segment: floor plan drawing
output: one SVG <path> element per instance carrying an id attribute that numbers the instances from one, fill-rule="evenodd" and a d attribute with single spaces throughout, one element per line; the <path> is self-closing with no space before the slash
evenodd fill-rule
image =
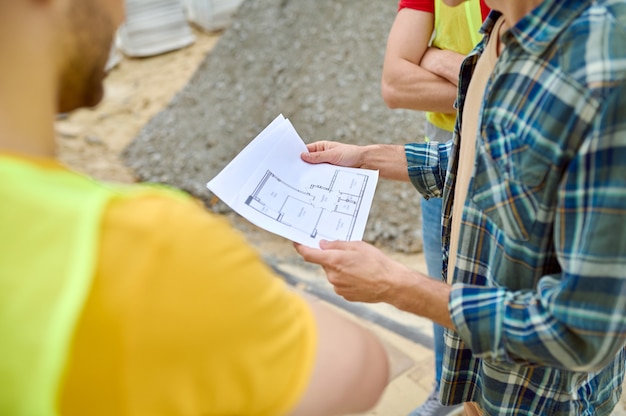
<path id="1" fill-rule="evenodd" d="M 252 194 L 247 197 L 245 204 L 264 215 L 286 226 L 294 228 L 315 239 L 343 240 L 347 241 L 351 240 L 359 211 L 364 195 L 369 177 L 364 174 L 343 171 L 338 169 L 329 178 L 329 183 L 320 183 L 307 185 L 305 189 L 300 189 L 291 185 L 277 176 L 272 171 L 267 170 Z"/>
<path id="2" fill-rule="evenodd" d="M 321 240 L 359 241 L 363 238 L 378 179 L 378 170 L 338 166 L 326 163 L 312 164 L 302 161 L 302 154 L 309 151 L 289 120 L 280 114 L 243 149 L 212 179 L 207 184 L 207 188 L 216 196 L 236 212 L 258 227 L 298 243 L 318 249 Z"/>

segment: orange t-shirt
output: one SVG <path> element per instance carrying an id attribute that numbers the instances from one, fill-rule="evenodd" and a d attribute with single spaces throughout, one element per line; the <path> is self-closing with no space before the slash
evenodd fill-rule
<path id="1" fill-rule="evenodd" d="M 284 284 L 226 221 L 207 212 L 191 199 L 175 197 L 157 189 L 130 193 L 122 191 L 112 199 L 102 219 L 98 261 L 90 292 L 76 328 L 59 395 L 59 413 L 66 415 L 184 415 L 215 414 L 278 415 L 286 413 L 294 407 L 305 391 L 312 372 L 317 344 L 317 332 L 312 314 L 306 303 Z M 50 161 L 32 163 L 49 166 Z"/>

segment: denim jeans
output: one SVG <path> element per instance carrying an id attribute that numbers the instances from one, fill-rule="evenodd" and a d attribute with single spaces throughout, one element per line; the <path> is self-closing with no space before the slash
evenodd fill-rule
<path id="1" fill-rule="evenodd" d="M 442 198 L 432 198 L 428 200 L 422 199 L 421 204 L 423 243 L 423 247 L 428 273 L 430 277 L 440 280 L 442 272 L 442 254 L 441 231 L 441 222 Z M 435 369 L 435 380 L 438 387 L 440 382 L 444 348 L 443 333 L 443 327 L 433 323 L 434 335 Z"/>
<path id="2" fill-rule="evenodd" d="M 430 198 L 429 200 L 423 199 L 421 205 L 422 221 L 423 249 L 428 272 L 429 276 L 441 281 L 443 259 L 442 250 L 441 232 L 442 198 Z M 438 388 L 440 386 L 444 348 L 444 328 L 437 324 L 433 324 L 435 361 L 435 381 Z M 452 132 L 441 129 L 427 121 L 425 127 L 425 134 L 428 140 L 444 143 L 452 139 Z"/>

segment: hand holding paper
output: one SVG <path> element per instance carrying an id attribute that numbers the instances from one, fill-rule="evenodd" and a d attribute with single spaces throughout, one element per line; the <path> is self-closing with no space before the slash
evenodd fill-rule
<path id="1" fill-rule="evenodd" d="M 240 215 L 261 228 L 310 247 L 317 247 L 321 239 L 353 241 L 362 239 L 378 178 L 378 171 L 343 167 L 326 164 L 309 164 L 301 160 L 300 154 L 307 151 L 306 146 L 288 120 L 280 114 L 224 168 L 207 186 L 213 193 Z"/>

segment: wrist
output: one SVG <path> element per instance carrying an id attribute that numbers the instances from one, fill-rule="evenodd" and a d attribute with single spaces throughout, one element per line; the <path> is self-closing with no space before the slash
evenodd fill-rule
<path id="1" fill-rule="evenodd" d="M 385 302 L 390 304 L 400 310 L 413 313 L 418 314 L 420 301 L 419 284 L 422 275 L 407 268 L 390 274 L 391 278 L 389 284 L 389 289 L 385 295 L 386 299 Z"/>
<path id="2" fill-rule="evenodd" d="M 370 169 L 375 170 L 379 170 L 380 168 L 377 163 L 377 158 L 380 157 L 380 151 L 377 149 L 381 146 L 377 144 L 363 146 L 358 163 L 360 168 Z"/>
<path id="3" fill-rule="evenodd" d="M 401 180 L 408 181 L 407 164 L 403 145 L 378 144 L 365 146 L 361 155 L 362 158 L 360 167 L 379 171 L 381 177 L 386 179 Z"/>

